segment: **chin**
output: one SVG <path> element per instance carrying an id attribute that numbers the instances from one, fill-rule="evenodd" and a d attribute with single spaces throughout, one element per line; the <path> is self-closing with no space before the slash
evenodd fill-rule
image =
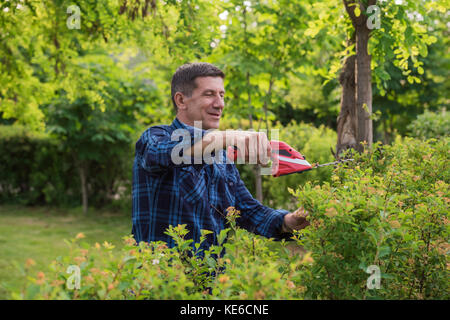
<path id="1" fill-rule="evenodd" d="M 202 128 L 206 130 L 213 129 L 217 129 L 219 128 L 220 120 L 216 120 L 218 121 L 209 121 L 204 123 L 204 128 Z"/>

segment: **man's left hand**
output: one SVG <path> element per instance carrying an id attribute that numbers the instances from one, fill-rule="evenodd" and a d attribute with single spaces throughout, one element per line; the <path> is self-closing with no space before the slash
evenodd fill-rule
<path id="1" fill-rule="evenodd" d="M 285 232 L 292 233 L 294 229 L 295 230 L 300 230 L 310 225 L 309 221 L 306 219 L 308 215 L 308 212 L 302 207 L 300 207 L 300 208 L 293 212 L 289 213 L 284 217 L 283 228 L 282 228 L 284 233 Z"/>

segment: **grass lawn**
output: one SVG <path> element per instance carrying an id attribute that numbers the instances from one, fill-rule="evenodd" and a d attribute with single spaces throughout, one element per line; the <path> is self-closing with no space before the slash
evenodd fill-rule
<path id="1" fill-rule="evenodd" d="M 115 245 L 117 250 L 122 247 L 122 237 L 131 233 L 131 214 L 105 212 L 101 211 L 91 211 L 86 215 L 79 210 L 38 207 L 8 206 L 0 206 L 0 299 L 9 299 L 8 290 L 12 288 L 21 288 L 25 281 L 13 263 L 13 261 L 23 265 L 28 258 L 32 258 L 36 263 L 37 269 L 46 269 L 50 262 L 59 256 L 67 255 L 67 246 L 63 240 L 74 238 L 80 231 L 87 237 L 82 240 L 92 244 L 107 241 Z"/>

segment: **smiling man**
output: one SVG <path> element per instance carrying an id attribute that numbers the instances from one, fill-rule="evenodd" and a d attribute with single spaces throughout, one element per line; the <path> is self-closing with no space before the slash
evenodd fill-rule
<path id="1" fill-rule="evenodd" d="M 227 160 L 226 153 L 227 148 L 239 147 L 240 155 L 247 160 L 253 159 L 262 164 L 267 163 L 271 153 L 270 144 L 265 134 L 254 132 L 217 130 L 225 107 L 224 100 L 224 73 L 213 65 L 206 63 L 190 63 L 179 67 L 173 76 L 171 87 L 172 102 L 176 110 L 176 117 L 171 125 L 152 126 L 145 131 L 136 144 L 135 159 L 133 168 L 132 207 L 133 234 L 137 242 L 164 241 L 170 247 L 174 246 L 174 240 L 164 233 L 170 225 L 186 224 L 189 231 L 187 238 L 193 239 L 194 243 L 199 241 L 202 228 L 213 231 L 206 239 L 203 249 L 217 243 L 216 237 L 226 226 L 226 209 L 231 206 L 240 211 L 240 217 L 237 221 L 238 225 L 250 231 L 263 236 L 279 239 L 288 235 L 295 229 L 301 229 L 307 226 L 306 214 L 302 208 L 293 213 L 283 210 L 276 210 L 265 206 L 253 198 L 245 186 L 234 163 Z M 196 150 L 203 152 L 208 148 L 221 160 L 212 163 L 196 158 Z M 187 148 L 178 148 L 181 142 L 176 134 L 181 130 L 189 136 Z M 175 161 L 174 153 L 187 161 Z"/>

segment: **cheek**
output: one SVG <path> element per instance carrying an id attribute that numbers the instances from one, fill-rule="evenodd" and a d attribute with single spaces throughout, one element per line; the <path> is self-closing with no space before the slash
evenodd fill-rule
<path id="1" fill-rule="evenodd" d="M 207 114 L 210 107 L 210 103 L 205 101 L 203 101 L 201 108 L 201 112 L 206 115 Z"/>

